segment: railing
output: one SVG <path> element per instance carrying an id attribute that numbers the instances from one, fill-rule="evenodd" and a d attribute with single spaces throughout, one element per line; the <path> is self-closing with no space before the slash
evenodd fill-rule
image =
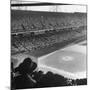
<path id="1" fill-rule="evenodd" d="M 20 29 L 13 30 L 11 31 L 11 35 L 14 35 L 15 34 L 15 35 L 18 35 L 18 34 L 28 34 L 34 32 L 34 33 L 44 33 L 45 31 L 52 31 L 55 30 L 55 31 L 63 31 L 63 30 L 75 30 L 75 29 L 86 28 L 86 26 L 79 26 L 79 27 L 68 27 L 68 28 L 67 27 L 63 27 L 63 28 L 49 28 L 49 29 L 43 29 L 43 30 L 42 29 L 41 30 L 37 30 L 35 29 L 35 30 L 25 30 L 25 31 L 22 29 L 20 30 Z M 18 30 L 19 30 L 19 31 Z M 16 32 L 15 32 L 16 31 Z M 18 31 L 18 32 L 17 32 Z"/>

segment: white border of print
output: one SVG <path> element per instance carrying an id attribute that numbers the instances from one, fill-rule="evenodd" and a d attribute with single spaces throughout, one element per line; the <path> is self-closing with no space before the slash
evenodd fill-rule
<path id="1" fill-rule="evenodd" d="M 1 0 L 0 3 L 0 90 L 11 90 L 9 89 L 10 85 L 10 0 Z M 65 3 L 76 4 L 88 4 L 88 10 L 89 8 L 89 4 L 90 4 L 89 0 L 48 0 L 50 1 L 46 0 L 34 0 L 34 1 L 49 2 Z M 90 81 L 88 78 L 88 85 L 86 86 L 78 86 L 62 87 L 46 88 L 41 88 L 41 90 L 47 90 L 45 89 L 50 90 L 57 90 L 55 89 L 59 90 L 61 89 L 65 90 L 69 89 L 70 90 L 74 89 L 72 90 L 86 90 L 84 89 L 88 90 L 89 88 L 89 81 Z M 89 27 L 90 25 L 88 25 L 88 46 L 89 46 L 90 42 L 89 37 L 90 39 L 89 35 L 90 37 L 89 33 L 90 35 L 90 27 Z M 90 63 L 90 56 L 88 53 L 88 58 L 88 63 Z M 88 52 L 89 53 L 90 48 L 88 47 Z M 88 69 L 88 77 L 90 73 Z M 89 13 L 90 15 L 90 12 L 88 12 L 88 16 L 89 16 L 90 16 Z M 90 65 L 88 65 L 88 68 L 90 68 Z M 32 89 L 26 89 L 29 90 L 34 90 Z M 90 20 L 90 18 L 88 17 L 88 20 Z M 37 90 L 39 90 L 38 88 Z M 88 22 L 89 24 L 89 21 Z"/>

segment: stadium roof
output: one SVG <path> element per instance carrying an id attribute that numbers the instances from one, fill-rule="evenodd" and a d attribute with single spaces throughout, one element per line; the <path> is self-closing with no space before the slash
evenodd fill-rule
<path id="1" fill-rule="evenodd" d="M 57 3 L 43 2 L 38 2 L 40 1 L 36 2 L 38 1 L 32 1 L 18 0 L 12 0 L 11 3 L 11 9 L 20 10 L 26 10 L 39 11 L 44 11 L 57 12 L 73 12 L 71 13 L 76 12 L 85 12 L 86 13 L 87 12 L 86 7 L 85 5 L 71 4 Z"/>
<path id="2" fill-rule="evenodd" d="M 12 0 L 11 2 L 11 6 L 39 6 L 52 5 L 71 5 L 73 4 L 68 4 L 60 3 L 56 3 L 44 2 L 31 1 L 24 1 L 16 0 Z"/>

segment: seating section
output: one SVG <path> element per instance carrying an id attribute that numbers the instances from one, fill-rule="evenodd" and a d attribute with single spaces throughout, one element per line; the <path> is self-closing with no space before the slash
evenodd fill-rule
<path id="1" fill-rule="evenodd" d="M 87 23 L 86 18 L 86 13 L 64 13 L 48 12 L 44 12 L 32 11 L 12 10 L 11 13 L 11 19 L 12 17 L 11 24 L 11 32 L 19 32 L 24 31 L 22 32 L 29 31 L 35 31 L 49 29 L 49 30 L 66 28 L 75 27 L 86 26 L 86 21 Z"/>
<path id="2" fill-rule="evenodd" d="M 86 35 L 85 32 L 87 30 L 83 30 L 81 27 L 81 29 L 73 30 L 68 30 L 67 32 L 67 30 L 63 32 L 64 31 L 60 32 L 62 31 L 58 32 L 51 32 L 49 31 L 43 34 L 35 35 L 32 36 L 28 34 L 29 35 L 24 36 L 26 35 L 20 35 L 12 36 L 12 40 L 11 43 L 12 41 L 11 45 L 12 43 L 11 47 L 12 46 L 11 50 L 12 48 L 12 53 L 15 52 L 26 51 L 33 52 L 31 51 L 41 50 L 46 47 L 51 47 L 56 44 L 59 43 L 66 42 L 70 42 L 70 40 L 75 39 L 82 36 Z"/>

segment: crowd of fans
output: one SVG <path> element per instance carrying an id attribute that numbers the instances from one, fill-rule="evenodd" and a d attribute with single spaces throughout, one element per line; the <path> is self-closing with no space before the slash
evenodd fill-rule
<path id="1" fill-rule="evenodd" d="M 56 13 L 52 12 L 44 12 L 28 11 L 12 10 L 11 13 L 11 19 L 12 17 L 11 24 L 11 32 L 15 32 L 28 31 L 34 31 L 48 29 L 54 30 L 52 29 L 56 29 L 60 28 L 58 29 L 64 28 L 75 27 L 86 26 L 86 14 L 84 13 L 79 14 L 81 13 L 58 13 L 54 12 Z"/>
<path id="2" fill-rule="evenodd" d="M 12 10 L 11 13 L 11 32 L 17 33 L 17 35 L 12 35 L 12 36 L 11 40 L 12 38 L 11 44 L 12 42 L 11 48 L 12 52 L 17 51 L 15 52 L 20 51 L 35 51 L 36 49 L 40 49 L 46 47 L 54 45 L 54 44 L 70 40 L 74 38 L 76 38 L 86 33 L 83 32 L 87 29 L 85 28 L 86 26 L 86 14 L 84 13 L 62 13 L 46 12 L 30 11 L 24 11 L 16 10 Z M 26 33 L 26 36 L 22 34 L 18 34 L 18 32 L 27 31 L 41 31 L 39 30 L 44 30 L 45 32 L 41 35 L 42 34 L 37 35 L 33 35 L 36 34 L 33 32 L 28 34 L 28 36 Z M 48 32 L 47 30 L 48 28 Z"/>
<path id="3" fill-rule="evenodd" d="M 31 60 L 31 59 L 27 57 L 18 67 L 14 68 L 13 67 L 13 62 L 11 65 L 11 90 L 20 89 L 34 88 L 49 87 L 64 86 L 68 86 L 81 85 L 85 85 L 87 84 L 87 80 L 86 78 L 84 79 L 78 79 L 74 80 L 72 79 L 66 78 L 63 76 L 56 74 L 55 74 L 52 72 L 47 72 L 45 75 L 43 71 L 38 71 L 37 66 L 37 64 Z"/>
<path id="4" fill-rule="evenodd" d="M 86 26 L 86 14 L 84 13 L 62 13 L 46 12 L 30 11 L 24 11 L 16 10 L 12 10 L 11 13 L 11 32 L 17 33 L 17 35 L 15 36 L 12 35 L 12 43 L 11 48 L 12 52 L 17 51 L 35 51 L 36 49 L 40 49 L 46 47 L 51 46 L 57 43 L 59 43 L 63 41 L 72 40 L 70 39 L 76 38 L 84 34 L 83 31 L 84 33 L 84 29 Z M 27 31 L 39 31 L 41 30 L 46 31 L 41 35 L 42 34 L 37 35 L 33 35 L 36 34 L 33 32 L 28 34 L 27 36 L 27 33 L 25 37 L 25 35 L 18 34 L 18 32 Z"/>
<path id="5" fill-rule="evenodd" d="M 79 29 L 80 30 L 76 29 L 78 30 L 67 30 L 63 31 L 63 30 L 59 32 L 52 31 L 50 32 L 51 31 L 46 32 L 43 34 L 35 35 L 31 36 L 30 34 L 26 35 L 20 35 L 12 36 L 11 40 L 12 39 L 11 43 L 12 45 L 11 46 L 11 50 L 13 51 L 17 51 L 15 52 L 20 51 L 28 51 L 33 52 L 31 51 L 39 50 L 46 47 L 50 47 L 58 43 L 60 43 L 72 40 L 73 39 L 77 38 L 81 36 L 85 35 L 85 30 Z"/>

